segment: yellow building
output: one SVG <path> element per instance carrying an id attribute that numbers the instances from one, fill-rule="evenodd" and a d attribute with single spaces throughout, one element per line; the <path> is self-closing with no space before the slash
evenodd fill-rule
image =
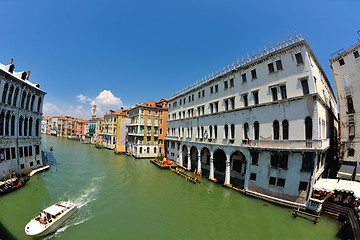
<path id="1" fill-rule="evenodd" d="M 116 121 L 116 130 L 115 137 L 116 141 L 114 149 L 114 151 L 116 154 L 120 153 L 124 153 L 126 152 L 127 132 L 127 126 L 130 122 L 130 118 L 128 118 L 127 114 L 127 110 L 122 110 L 124 109 L 121 110 L 116 112 L 117 116 Z"/>

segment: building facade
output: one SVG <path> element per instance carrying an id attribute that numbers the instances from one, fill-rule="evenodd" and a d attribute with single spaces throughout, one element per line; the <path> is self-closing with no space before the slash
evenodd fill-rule
<path id="1" fill-rule="evenodd" d="M 136 158 L 151 158 L 164 155 L 164 137 L 166 136 L 167 128 L 167 100 L 162 98 L 159 102 L 151 101 L 141 104 L 137 105 L 129 110 L 128 113 L 130 120 L 130 124 L 128 124 L 128 154 L 133 156 Z"/>
<path id="2" fill-rule="evenodd" d="M 41 154 L 41 133 L 42 111 L 44 97 L 46 93 L 41 90 L 39 84 L 34 84 L 29 81 L 30 72 L 14 72 L 15 67 L 12 60 L 9 65 L 0 64 L 0 94 L 1 98 L 0 111 L 0 173 L 6 179 L 12 172 L 19 173 L 27 173 L 36 168 L 43 166 Z"/>
<path id="3" fill-rule="evenodd" d="M 126 153 L 127 133 L 127 126 L 130 122 L 130 118 L 128 118 L 127 111 L 128 110 L 121 110 L 116 113 L 118 113 L 116 123 L 116 141 L 115 145 L 114 152 L 118 154 L 119 153 Z"/>
<path id="4" fill-rule="evenodd" d="M 288 40 L 252 55 L 208 77 L 203 81 L 176 94 L 169 99 L 169 113 L 166 157 L 189 169 L 196 169 L 211 180 L 220 182 L 227 186 L 231 186 L 292 201 L 296 201 L 300 194 L 310 197 L 313 184 L 327 169 L 328 164 L 334 160 L 334 150 L 331 146 L 335 145 L 337 120 L 336 100 L 328 80 L 322 68 L 308 44 L 301 36 L 297 35 L 295 39 Z"/>
<path id="5" fill-rule="evenodd" d="M 340 155 L 339 157 L 342 164 L 337 176 L 344 179 L 360 181 L 360 163 L 359 159 L 360 147 L 360 121 L 356 121 L 360 118 L 360 108 L 357 109 L 357 104 L 360 104 L 360 95 L 358 94 L 360 91 L 360 41 L 359 43 L 340 53 L 336 56 L 330 59 L 330 63 L 336 86 L 338 98 L 339 114 L 340 138 Z"/>

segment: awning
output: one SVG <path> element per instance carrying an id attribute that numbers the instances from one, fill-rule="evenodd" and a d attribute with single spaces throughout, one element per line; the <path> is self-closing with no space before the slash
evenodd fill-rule
<path id="1" fill-rule="evenodd" d="M 355 166 L 351 165 L 342 165 L 340 169 L 337 174 L 337 178 L 352 180 L 352 177 L 354 172 Z"/>
<path id="2" fill-rule="evenodd" d="M 335 190 L 349 192 L 353 192 L 354 196 L 360 198 L 360 183 L 358 182 L 345 180 L 335 179 L 324 179 L 320 178 L 314 185 L 314 189 L 328 191 L 333 191 Z"/>

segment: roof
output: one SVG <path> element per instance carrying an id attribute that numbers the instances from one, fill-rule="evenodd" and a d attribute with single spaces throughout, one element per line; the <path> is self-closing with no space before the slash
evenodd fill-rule
<path id="1" fill-rule="evenodd" d="M 60 213 L 60 212 L 64 210 L 64 208 L 56 205 L 53 205 L 49 207 L 43 210 L 43 211 L 52 215 L 55 216 Z"/>
<path id="2" fill-rule="evenodd" d="M 360 182 L 351 181 L 338 179 L 325 179 L 321 178 L 314 184 L 314 189 L 320 190 L 331 191 L 337 190 L 340 191 L 353 192 L 354 196 L 358 198 L 360 198 Z"/>

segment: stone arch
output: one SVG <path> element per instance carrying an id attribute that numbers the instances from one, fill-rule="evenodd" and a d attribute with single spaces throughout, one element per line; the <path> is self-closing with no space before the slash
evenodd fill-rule
<path id="1" fill-rule="evenodd" d="M 11 85 L 9 91 L 7 102 L 8 105 L 11 105 L 11 101 L 13 96 L 14 89 L 14 85 Z"/>
<path id="2" fill-rule="evenodd" d="M 213 157 L 214 165 L 214 177 L 220 181 L 223 182 L 225 182 L 225 178 L 226 162 L 226 156 L 225 152 L 221 149 L 217 149 L 214 153 Z"/>
<path id="3" fill-rule="evenodd" d="M 17 101 L 19 93 L 19 89 L 18 86 L 15 90 L 14 96 L 13 99 L 13 106 L 17 106 Z"/>
<path id="4" fill-rule="evenodd" d="M 202 175 L 208 177 L 210 173 L 210 161 L 211 155 L 210 150 L 206 147 L 205 147 L 201 149 L 201 165 Z"/>
<path id="5" fill-rule="evenodd" d="M 197 148 L 194 146 L 192 146 L 190 150 L 190 154 L 191 168 L 192 170 L 196 168 L 198 165 L 198 152 L 199 152 Z"/>
<path id="6" fill-rule="evenodd" d="M 244 184 L 246 172 L 247 164 L 246 158 L 244 154 L 240 151 L 236 151 L 231 154 L 230 159 L 231 168 L 230 181 L 232 185 L 237 187 L 240 188 L 244 188 Z"/>
<path id="7" fill-rule="evenodd" d="M 182 148 L 182 157 L 181 155 L 182 159 L 181 157 L 182 161 L 182 166 L 187 166 L 188 158 L 188 149 L 187 145 L 183 145 Z"/>
<path id="8" fill-rule="evenodd" d="M 5 83 L 2 94 L 2 103 L 6 103 L 6 98 L 9 86 L 8 83 Z"/>

